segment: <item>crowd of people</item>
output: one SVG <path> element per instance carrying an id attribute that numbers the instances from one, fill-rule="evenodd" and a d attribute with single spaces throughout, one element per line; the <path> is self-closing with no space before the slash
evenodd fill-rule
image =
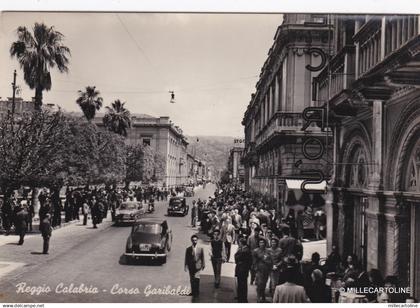
<path id="1" fill-rule="evenodd" d="M 136 200 L 140 202 L 150 202 L 167 200 L 169 195 L 176 195 L 185 188 L 179 186 L 170 188 L 162 187 L 151 186 L 135 186 L 131 188 L 86 186 L 84 187 L 66 187 L 64 196 L 60 195 L 60 190 L 46 189 L 42 189 L 38 195 L 39 209 L 38 213 L 39 229 L 44 239 L 44 247 L 43 252 L 48 254 L 49 240 L 53 229 L 62 225 L 64 217 L 64 222 L 68 222 L 83 219 L 83 225 L 87 225 L 90 216 L 93 228 L 96 228 L 110 212 L 112 217 L 112 221 L 115 221 L 115 213 L 123 201 L 128 200 Z M 36 215 L 31 191 L 23 190 L 19 192 L 16 192 L 6 201 L 0 198 L 0 226 L 6 236 L 13 231 L 19 235 L 19 245 L 23 244 L 26 233 L 33 231 L 33 223 Z"/>
<path id="2" fill-rule="evenodd" d="M 192 201 L 191 223 L 194 228 L 200 220 L 201 231 L 210 236 L 211 263 L 214 275 L 214 287 L 219 288 L 221 281 L 222 264 L 232 260 L 231 246 L 238 243 L 238 249 L 234 255 L 236 284 L 236 299 L 240 302 L 247 302 L 248 290 L 248 277 L 251 285 L 255 284 L 258 302 L 268 302 L 267 298 L 271 298 L 270 302 L 281 303 L 299 303 L 304 302 L 327 303 L 339 301 L 340 293 L 340 288 L 362 287 L 373 287 L 377 291 L 381 287 L 399 287 L 398 279 L 394 276 L 389 276 L 384 279 L 378 269 L 373 269 L 368 272 L 364 271 L 353 254 L 342 259 L 335 246 L 328 258 L 321 260 L 320 253 L 314 252 L 310 260 L 302 260 L 303 255 L 302 232 L 295 223 L 300 218 L 292 216 L 295 212 L 291 211 L 283 216 L 259 199 L 233 185 L 218 185 L 214 199 Z M 383 292 L 372 292 L 368 294 L 359 294 L 363 302 L 403 302 L 405 299 L 401 293 L 387 294 Z M 315 232 L 315 236 L 318 240 L 322 235 Z"/>

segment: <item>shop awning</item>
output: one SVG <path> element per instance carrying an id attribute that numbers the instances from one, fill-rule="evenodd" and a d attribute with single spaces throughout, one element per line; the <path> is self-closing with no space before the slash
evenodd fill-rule
<path id="1" fill-rule="evenodd" d="M 288 189 L 291 190 L 291 189 L 296 190 L 301 190 L 301 186 L 304 181 L 305 180 L 293 179 L 286 179 L 286 184 Z M 318 184 L 306 184 L 305 187 L 308 190 L 312 190 L 316 191 L 317 190 L 325 192 L 327 185 L 326 181 L 325 180 Z"/>

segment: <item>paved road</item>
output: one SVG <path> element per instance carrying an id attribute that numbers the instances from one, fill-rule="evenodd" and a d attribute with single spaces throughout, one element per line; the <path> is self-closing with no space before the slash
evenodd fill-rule
<path id="1" fill-rule="evenodd" d="M 165 265 L 142 264 L 127 265 L 123 256 L 126 240 L 130 231 L 130 227 L 117 227 L 107 220 L 97 229 L 83 226 L 79 223 L 54 231 L 51 240 L 50 255 L 41 255 L 42 243 L 42 236 L 32 236 L 26 239 L 23 246 L 18 246 L 14 243 L 10 243 L 0 246 L 0 302 L 191 302 L 191 296 L 180 296 L 145 294 L 144 290 L 150 285 L 149 289 L 170 287 L 171 288 L 189 289 L 189 278 L 183 267 L 185 249 L 190 242 L 190 236 L 198 231 L 189 227 L 190 217 L 167 217 L 168 222 L 173 231 L 174 238 L 171 252 Z M 205 199 L 214 192 L 214 185 L 207 185 L 205 190 L 198 188 L 194 199 L 200 197 Z M 163 217 L 166 213 L 167 202 L 158 202 L 156 206 L 156 211 L 153 216 Z M 77 292 L 83 283 L 84 293 L 80 294 L 68 292 Z M 134 293 L 136 294 L 110 294 L 114 292 Z M 72 290 L 65 290 L 72 285 Z M 190 203 L 193 198 L 188 198 Z"/>

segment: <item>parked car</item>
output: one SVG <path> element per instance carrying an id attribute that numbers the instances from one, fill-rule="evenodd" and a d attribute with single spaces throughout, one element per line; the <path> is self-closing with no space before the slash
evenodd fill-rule
<path id="1" fill-rule="evenodd" d="M 124 254 L 128 259 L 129 264 L 134 260 L 146 259 L 157 260 L 161 261 L 162 264 L 166 262 L 168 254 L 171 249 L 172 241 L 172 232 L 169 227 L 167 221 L 159 218 L 144 218 L 134 224 L 126 244 L 126 249 Z"/>
<path id="2" fill-rule="evenodd" d="M 134 223 L 139 220 L 144 213 L 145 213 L 145 209 L 143 207 L 142 203 L 137 201 L 124 201 L 116 210 L 115 218 L 116 224 L 129 223 Z"/>
<path id="3" fill-rule="evenodd" d="M 186 201 L 185 197 L 171 197 L 169 201 L 167 213 L 168 215 L 169 216 L 177 214 L 180 214 L 184 216 L 188 215 L 189 207 L 186 203 Z"/>

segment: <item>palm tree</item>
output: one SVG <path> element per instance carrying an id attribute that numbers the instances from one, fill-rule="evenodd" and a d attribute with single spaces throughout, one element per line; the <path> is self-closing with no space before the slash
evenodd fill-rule
<path id="1" fill-rule="evenodd" d="M 96 86 L 87 86 L 84 91 L 78 90 L 79 96 L 75 102 L 79 105 L 83 112 L 86 118 L 89 122 L 95 117 L 96 111 L 100 109 L 102 107 L 103 99 L 103 98 L 99 96 L 100 92 L 96 90 Z"/>
<path id="2" fill-rule="evenodd" d="M 42 92 L 50 90 L 52 85 L 51 78 L 50 69 L 56 66 L 61 73 L 68 72 L 68 66 L 70 53 L 70 49 L 62 44 L 64 37 L 60 32 L 55 31 L 54 27 L 49 27 L 42 23 L 35 23 L 33 30 L 33 34 L 25 27 L 18 27 L 17 32 L 18 40 L 12 43 L 10 50 L 11 57 L 15 56 L 24 72 L 24 79 L 30 88 L 35 90 L 35 107 L 38 111 L 42 105 Z"/>
<path id="3" fill-rule="evenodd" d="M 103 119 L 104 126 L 108 128 L 109 130 L 121 135 L 125 137 L 127 136 L 127 129 L 131 127 L 131 116 L 129 111 L 124 107 L 125 103 L 123 103 L 118 99 L 111 104 L 111 107 L 107 106 L 106 105 L 107 111 Z"/>

